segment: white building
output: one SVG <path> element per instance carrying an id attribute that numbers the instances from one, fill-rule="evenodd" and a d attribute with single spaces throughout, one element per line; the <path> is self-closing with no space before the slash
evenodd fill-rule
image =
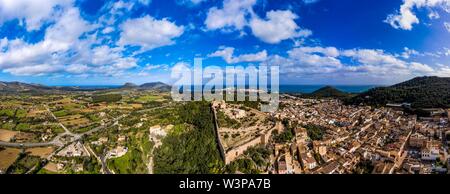
<path id="1" fill-rule="evenodd" d="M 436 160 L 439 156 L 439 151 L 438 147 L 434 146 L 427 146 L 426 148 L 422 149 L 421 154 L 421 159 L 424 160 Z"/>

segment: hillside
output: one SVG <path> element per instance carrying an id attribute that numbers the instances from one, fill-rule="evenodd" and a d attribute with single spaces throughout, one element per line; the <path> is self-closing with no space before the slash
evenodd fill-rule
<path id="1" fill-rule="evenodd" d="M 325 86 L 309 94 L 304 94 L 301 96 L 312 98 L 344 98 L 349 97 L 350 94 L 339 90 L 331 86 Z"/>
<path id="2" fill-rule="evenodd" d="M 154 82 L 150 83 L 146 83 L 139 86 L 139 89 L 151 90 L 164 91 L 169 91 L 171 90 L 171 86 L 161 82 Z"/>
<path id="3" fill-rule="evenodd" d="M 62 93 L 68 91 L 75 91 L 79 90 L 79 88 L 73 87 L 56 87 L 46 86 L 38 84 L 31 84 L 19 82 L 1 82 L 0 80 L 0 93 L 24 93 L 39 94 L 58 93 Z"/>
<path id="4" fill-rule="evenodd" d="M 139 86 L 133 83 L 125 83 L 121 88 L 129 89 L 132 88 L 136 88 Z"/>
<path id="5" fill-rule="evenodd" d="M 413 108 L 450 108 L 450 78 L 432 77 L 415 77 L 417 78 L 388 87 L 378 87 L 356 96 L 347 101 L 347 103 L 354 104 L 363 104 L 379 106 L 383 106 L 389 103 L 411 103 Z"/>
<path id="6" fill-rule="evenodd" d="M 77 91 L 85 91 L 104 90 L 108 89 L 93 89 L 77 87 L 67 87 L 51 86 L 47 86 L 39 84 L 34 84 L 18 82 L 4 82 L 0 81 L 0 94 L 10 94 L 23 93 L 39 95 L 40 94 L 58 94 Z M 132 83 L 127 83 L 123 85 L 120 89 L 132 89 L 149 90 L 153 90 L 165 92 L 172 90 L 170 86 L 161 82 L 155 82 L 153 83 L 149 83 L 143 84 L 139 86 Z"/>

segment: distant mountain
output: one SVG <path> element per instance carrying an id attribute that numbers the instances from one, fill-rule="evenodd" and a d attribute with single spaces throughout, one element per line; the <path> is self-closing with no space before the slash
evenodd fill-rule
<path id="1" fill-rule="evenodd" d="M 317 98 L 344 98 L 349 97 L 350 94 L 339 90 L 331 86 L 325 86 L 309 94 L 303 94 L 304 97 Z"/>
<path id="2" fill-rule="evenodd" d="M 54 94 L 65 93 L 75 91 L 85 91 L 106 90 L 104 89 L 94 89 L 75 87 L 77 86 L 71 87 L 47 86 L 39 84 L 33 84 L 18 82 L 4 82 L 0 81 L 0 93 L 3 94 L 26 93 L 35 94 Z M 153 90 L 165 92 L 171 90 L 170 86 L 161 82 L 156 82 L 152 83 L 147 83 L 139 86 L 135 84 L 131 83 L 127 83 L 122 86 L 121 89 L 127 89 L 134 88 L 142 90 Z"/>
<path id="3" fill-rule="evenodd" d="M 161 82 L 154 82 L 150 83 L 146 83 L 139 86 L 139 89 L 151 90 L 164 91 L 169 91 L 171 90 L 171 86 Z"/>
<path id="4" fill-rule="evenodd" d="M 450 78 L 437 77 L 433 76 L 434 77 L 417 77 L 408 81 L 404 82 L 388 87 L 379 87 L 360 94 L 350 99 L 347 103 L 356 104 L 363 104 L 379 106 L 383 106 L 389 103 L 410 103 L 413 108 L 450 108 Z"/>
<path id="5" fill-rule="evenodd" d="M 55 87 L 51 87 L 38 84 L 31 84 L 19 82 L 0 82 L 0 93 L 55 93 L 62 89 L 63 88 Z"/>
<path id="6" fill-rule="evenodd" d="M 120 88 L 135 88 L 139 87 L 139 86 L 133 83 L 126 83 Z"/>

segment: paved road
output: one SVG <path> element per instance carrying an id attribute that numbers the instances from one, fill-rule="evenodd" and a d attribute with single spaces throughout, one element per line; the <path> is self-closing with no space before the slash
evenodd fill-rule
<path id="1" fill-rule="evenodd" d="M 42 147 L 53 146 L 54 144 L 53 142 L 49 142 L 35 143 L 16 143 L 6 142 L 0 141 L 0 146 L 8 147 L 25 148 L 38 147 Z"/>

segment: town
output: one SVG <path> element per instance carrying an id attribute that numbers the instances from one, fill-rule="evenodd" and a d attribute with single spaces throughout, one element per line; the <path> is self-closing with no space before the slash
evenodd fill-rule
<path id="1" fill-rule="evenodd" d="M 431 115 L 424 117 L 406 113 L 402 108 L 406 104 L 390 104 L 380 107 L 360 105 L 347 105 L 339 99 L 331 98 L 309 98 L 281 93 L 279 110 L 271 113 L 261 112 L 259 102 L 237 102 L 215 101 L 203 103 L 197 102 L 174 102 L 168 92 L 146 91 L 131 89 L 121 89 L 101 92 L 78 92 L 54 95 L 20 96 L 2 95 L 0 138 L 0 173 L 29 174 L 67 173 L 124 174 L 180 173 L 174 169 L 182 168 L 187 161 L 178 158 L 189 157 L 181 153 L 203 151 L 213 153 L 207 166 L 200 168 L 195 162 L 192 166 L 200 169 L 187 172 L 192 173 L 199 171 L 210 173 L 281 174 L 415 174 L 448 173 L 448 144 L 450 140 L 449 109 L 426 109 Z M 192 147 L 179 147 L 183 137 L 190 143 L 210 142 L 205 146 L 201 143 Z M 211 117 L 204 115 L 204 120 L 198 120 L 202 111 L 211 110 Z M 180 166 L 166 166 L 167 161 L 176 161 Z M 210 135 L 194 137 L 206 132 L 201 130 L 210 130 Z M 180 154 L 173 149 L 180 149 Z M 194 160 L 197 156 L 188 158 Z M 196 108 L 201 112 L 195 113 Z"/>
<path id="2" fill-rule="evenodd" d="M 285 95 L 281 103 L 283 108 L 273 116 L 285 122 L 287 126 L 286 130 L 291 130 L 294 138 L 282 143 L 274 143 L 275 155 L 276 173 L 310 173 L 331 174 L 335 173 L 344 174 L 348 173 L 409 174 L 447 173 L 448 159 L 448 141 L 450 136 L 448 112 L 443 109 L 430 109 L 432 117 L 419 117 L 407 114 L 395 107 L 385 107 L 375 108 L 368 106 L 343 105 L 339 100 L 331 99 L 303 99 Z"/>
<path id="3" fill-rule="evenodd" d="M 426 109 L 431 112 L 431 117 L 419 117 L 404 113 L 400 105 L 389 104 L 385 107 L 374 108 L 369 106 L 344 105 L 339 99 L 306 99 L 284 94 L 281 101 L 281 109 L 275 113 L 265 115 L 264 125 L 248 119 L 255 118 L 256 110 L 246 107 L 240 109 L 233 105 L 228 105 L 224 102 L 219 102 L 214 105 L 219 115 L 219 140 L 226 163 L 232 166 L 232 172 L 244 173 L 307 174 L 414 174 L 447 173 L 449 161 L 448 154 L 448 145 L 450 137 L 448 110 L 440 109 Z M 254 124 L 250 127 L 242 127 L 241 125 L 250 122 Z M 245 167 L 246 162 L 255 164 L 254 167 Z M 220 118 L 226 116 L 226 119 Z"/>

